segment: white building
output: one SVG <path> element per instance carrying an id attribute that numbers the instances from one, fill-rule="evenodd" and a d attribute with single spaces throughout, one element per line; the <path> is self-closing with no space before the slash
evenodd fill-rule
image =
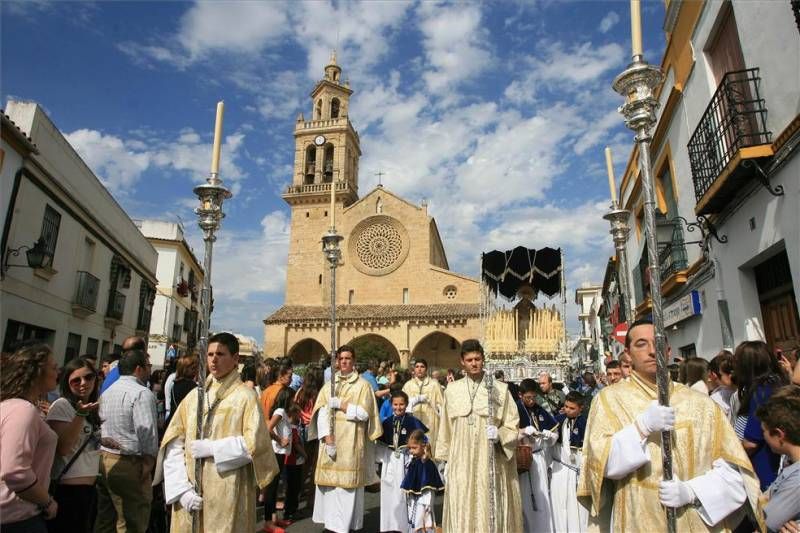
<path id="1" fill-rule="evenodd" d="M 125 338 L 134 334 L 146 336 L 150 326 L 150 311 L 155 288 L 156 252 L 137 230 L 127 215 L 36 103 L 10 101 L 2 117 L 2 150 L 0 157 L 2 180 L 0 214 L 3 220 L 0 331 L 4 351 L 11 350 L 18 341 L 37 338 L 51 346 L 59 364 L 82 354 L 100 355 L 119 348 Z M 28 257 L 29 247 L 33 247 L 38 257 Z"/>
<path id="2" fill-rule="evenodd" d="M 149 333 L 149 351 L 153 365 L 157 367 L 164 367 L 167 359 L 177 357 L 193 349 L 197 342 L 202 318 L 200 299 L 204 276 L 204 270 L 186 241 L 182 224 L 155 220 L 134 221 L 142 233 L 158 253 L 156 293 Z"/>
<path id="3" fill-rule="evenodd" d="M 575 292 L 575 302 L 578 307 L 578 314 L 580 331 L 578 340 L 573 349 L 574 353 L 580 354 L 580 361 L 583 367 L 590 368 L 598 371 L 603 370 L 603 357 L 605 346 L 599 313 L 603 302 L 602 297 L 602 285 L 593 284 L 585 281 Z"/>
<path id="4" fill-rule="evenodd" d="M 743 341 L 761 339 L 776 347 L 790 340 L 800 340 L 800 321 L 797 310 L 800 293 L 800 208 L 800 117 L 798 104 L 800 33 L 789 2 L 753 2 L 745 0 L 694 2 L 671 0 L 667 4 L 664 26 L 668 39 L 661 67 L 667 78 L 658 94 L 661 106 L 650 149 L 659 207 L 659 256 L 667 337 L 675 354 L 712 358 L 722 347 L 732 348 Z M 621 199 L 634 214 L 628 249 L 635 284 L 638 318 L 651 314 L 646 252 L 642 232 L 642 196 L 638 169 L 638 152 L 633 149 L 621 186 Z M 686 225 L 701 222 L 707 233 L 712 225 L 723 242 L 709 236 L 704 249 L 691 241 L 704 240 L 696 225 Z"/>

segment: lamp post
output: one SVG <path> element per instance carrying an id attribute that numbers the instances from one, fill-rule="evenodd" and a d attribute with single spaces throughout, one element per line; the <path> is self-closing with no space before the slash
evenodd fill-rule
<path id="1" fill-rule="evenodd" d="M 629 279 L 630 273 L 626 246 L 630 230 L 628 222 L 630 215 L 630 211 L 621 208 L 612 203 L 611 210 L 603 218 L 609 221 L 611 226 L 610 232 L 615 246 L 616 254 L 619 259 L 619 280 L 621 296 L 621 306 L 628 326 L 634 319 L 634 312 L 635 306 L 632 289 L 632 284 Z"/>
<path id="2" fill-rule="evenodd" d="M 655 114 L 659 104 L 654 92 L 665 78 L 658 67 L 649 64 L 644 60 L 641 35 L 640 0 L 631 0 L 632 62 L 613 81 L 612 88 L 625 98 L 625 102 L 619 109 L 625 120 L 625 125 L 635 133 L 644 201 L 644 230 L 648 254 L 653 322 L 655 331 L 658 402 L 662 405 L 669 405 L 669 377 L 666 358 L 666 340 L 664 332 L 660 266 L 658 260 L 658 246 L 655 221 L 655 187 L 650 158 L 650 142 L 652 138 L 652 129 L 656 122 Z M 661 450 L 664 480 L 672 480 L 672 469 L 671 436 L 669 431 L 661 431 Z M 668 533 L 676 532 L 675 508 L 666 507 Z"/>
<path id="3" fill-rule="evenodd" d="M 196 416 L 197 431 L 195 436 L 198 440 L 204 438 L 203 417 L 204 416 L 208 335 L 211 310 L 211 277 L 213 245 L 216 239 L 216 232 L 224 215 L 222 209 L 223 201 L 233 196 L 219 177 L 219 157 L 223 107 L 223 102 L 218 102 L 211 172 L 205 183 L 194 188 L 194 192 L 200 200 L 200 206 L 194 210 L 198 217 L 198 225 L 203 230 L 204 250 L 204 266 L 205 274 L 201 293 L 202 323 L 199 334 L 200 338 L 198 343 L 199 355 L 197 411 Z M 195 491 L 202 497 L 202 481 L 203 459 L 195 459 Z M 200 510 L 193 514 L 192 530 L 196 533 L 200 533 Z"/>

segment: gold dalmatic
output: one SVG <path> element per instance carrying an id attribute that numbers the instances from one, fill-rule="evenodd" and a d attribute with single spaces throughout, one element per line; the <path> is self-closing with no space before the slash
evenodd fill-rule
<path id="1" fill-rule="evenodd" d="M 354 372 L 344 377 L 337 372 L 336 379 L 336 396 L 343 402 L 359 406 L 367 412 L 368 420 L 364 422 L 355 422 L 347 420 L 346 415 L 342 410 L 336 410 L 334 428 L 337 453 L 334 460 L 329 457 L 322 442 L 319 447 L 315 478 L 315 483 L 320 486 L 354 489 L 371 483 L 374 476 L 367 471 L 374 466 L 374 451 L 370 449 L 373 441 L 382 435 L 382 427 L 373 390 L 369 383 Z M 328 405 L 330 394 L 330 382 L 326 383 L 319 392 L 313 411 L 313 417 L 319 416 L 319 409 Z"/>
<path id="2" fill-rule="evenodd" d="M 421 381 L 415 377 L 404 384 L 403 391 L 410 397 L 417 396 L 423 393 L 427 398 L 427 402 L 416 404 L 411 413 L 423 423 L 428 429 L 427 436 L 435 456 L 435 445 L 438 433 L 440 413 L 444 400 L 442 389 L 437 380 L 427 377 Z"/>
<path id="3" fill-rule="evenodd" d="M 278 473 L 278 466 L 256 394 L 241 382 L 238 372 L 234 371 L 220 381 L 209 376 L 206 384 L 208 401 L 204 409 L 204 426 L 204 438 L 215 440 L 235 436 L 243 436 L 253 462 L 237 469 L 219 475 L 212 457 L 203 460 L 203 508 L 201 512 L 201 531 L 220 533 L 250 533 L 256 530 L 256 487 L 264 488 Z M 194 461 L 190 452 L 190 443 L 196 439 L 197 423 L 197 389 L 188 394 L 180 404 L 167 429 L 161 445 L 160 456 L 169 443 L 180 436 L 185 439 L 185 462 L 190 483 L 194 484 Z M 171 526 L 171 533 L 189 533 L 192 529 L 192 515 L 176 503 L 173 507 Z M 209 409 L 216 403 L 215 407 L 209 417 Z"/>
<path id="4" fill-rule="evenodd" d="M 629 380 L 602 389 L 592 402 L 583 446 L 583 462 L 579 477 L 578 497 L 591 510 L 590 529 L 605 531 L 638 532 L 666 531 L 666 513 L 659 500 L 659 484 L 663 477 L 659 433 L 650 434 L 646 444 L 651 461 L 620 480 L 611 480 L 604 477 L 613 435 L 632 423 L 657 397 L 656 386 L 645 381 L 634 372 Z M 723 459 L 738 469 L 743 478 L 750 508 L 755 514 L 758 508 L 759 484 L 750 462 L 733 430 L 721 410 L 713 401 L 678 383 L 670 383 L 670 405 L 674 408 L 676 420 L 672 437 L 673 477 L 686 481 L 710 471 L 715 460 Z M 713 527 L 707 525 L 693 506 L 685 506 L 676 511 L 677 531 L 705 532 L 729 531 L 736 526 L 741 515 L 729 517 Z"/>
<path id="5" fill-rule="evenodd" d="M 448 461 L 442 525 L 444 533 L 489 532 L 489 446 L 486 429 L 489 424 L 488 409 L 488 392 L 483 382 L 477 383 L 467 377 L 451 383 L 445 391 L 435 455 L 436 460 Z M 521 499 L 515 457 L 518 435 L 519 413 L 506 384 L 495 380 L 493 394 L 495 418 L 494 423 L 498 428 L 499 441 L 494 447 L 496 470 L 495 489 L 495 523 L 497 533 L 521 533 L 523 529 Z"/>

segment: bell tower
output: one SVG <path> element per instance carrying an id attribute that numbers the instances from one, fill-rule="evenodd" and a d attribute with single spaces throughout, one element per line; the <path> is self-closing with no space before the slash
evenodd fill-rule
<path id="1" fill-rule="evenodd" d="M 330 226 L 331 186 L 335 192 L 334 208 L 338 220 L 344 208 L 358 200 L 358 166 L 361 153 L 359 136 L 349 119 L 349 101 L 352 94 L 348 81 L 342 81 L 342 68 L 337 64 L 335 50 L 324 70 L 324 77 L 319 80 L 310 94 L 311 106 L 310 121 L 300 112 L 295 123 L 295 158 L 291 183 L 282 196 L 291 208 L 291 233 L 287 268 L 286 305 L 324 305 L 327 282 L 327 266 L 322 255 L 320 239 Z"/>

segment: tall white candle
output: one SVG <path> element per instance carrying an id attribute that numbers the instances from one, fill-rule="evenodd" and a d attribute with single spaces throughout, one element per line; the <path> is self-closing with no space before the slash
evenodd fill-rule
<path id="1" fill-rule="evenodd" d="M 605 154 L 607 169 L 610 192 L 611 196 L 612 204 L 616 205 L 617 199 L 615 180 L 611 151 L 609 147 L 605 147 Z"/>
<path id="2" fill-rule="evenodd" d="M 221 145 L 222 128 L 224 109 L 224 101 L 219 101 L 217 105 L 214 137 L 212 153 L 211 173 L 218 174 L 219 170 L 219 165 Z"/>
<path id="3" fill-rule="evenodd" d="M 642 41 L 641 18 L 641 9 L 640 0 L 631 0 L 630 8 L 631 14 L 631 27 L 632 49 L 632 56 L 643 55 Z"/>
<path id="4" fill-rule="evenodd" d="M 331 182 L 330 210 L 331 216 L 330 215 L 331 222 L 331 229 L 335 229 L 335 181 L 332 173 Z"/>

